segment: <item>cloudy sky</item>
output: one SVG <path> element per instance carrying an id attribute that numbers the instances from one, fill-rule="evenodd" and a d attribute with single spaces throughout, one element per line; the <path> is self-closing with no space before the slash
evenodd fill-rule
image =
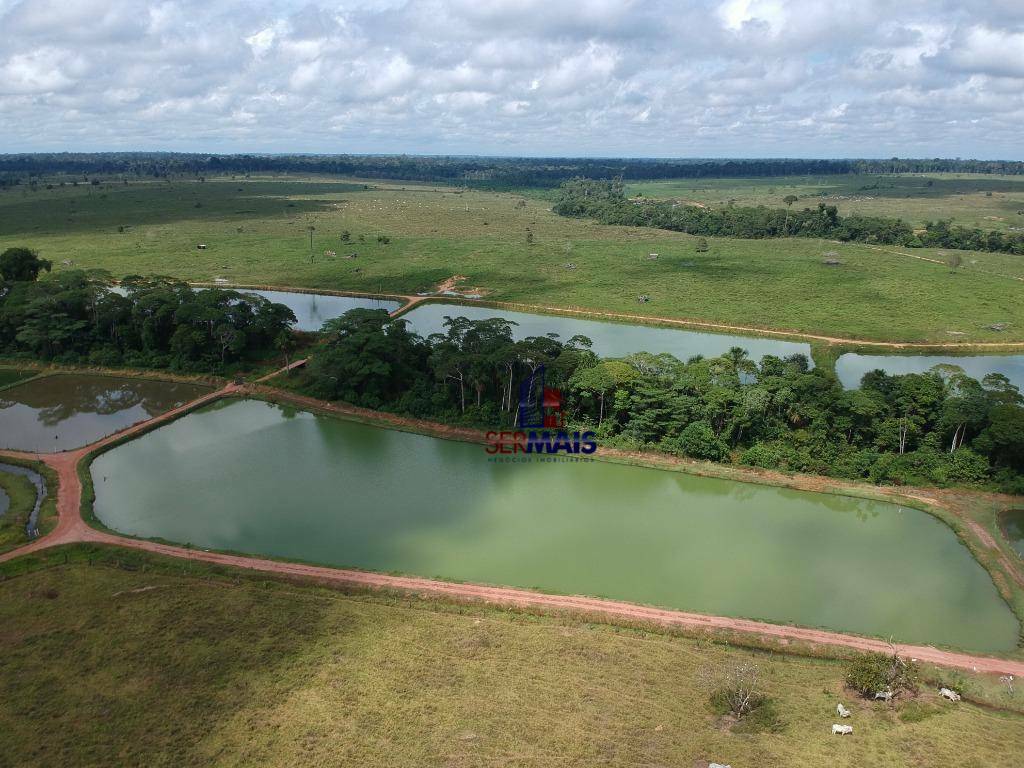
<path id="1" fill-rule="evenodd" d="M 187 151 L 356 152 L 555 155 L 878 157 L 896 155 L 1024 159 L 1024 0 L 392 0 L 324 2 L 73 0 L 0 0 L 0 151 L 159 149 Z"/>

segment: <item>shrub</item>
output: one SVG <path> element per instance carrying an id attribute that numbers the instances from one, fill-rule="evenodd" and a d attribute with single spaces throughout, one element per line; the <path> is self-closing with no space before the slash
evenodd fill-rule
<path id="1" fill-rule="evenodd" d="M 728 448 L 725 444 L 715 433 L 708 422 L 698 421 L 691 423 L 684 428 L 678 437 L 667 441 L 670 445 L 670 449 L 678 450 L 690 457 L 715 461 L 723 460 L 728 454 Z"/>
<path id="2" fill-rule="evenodd" d="M 903 659 L 899 655 L 894 653 L 890 656 L 878 653 L 870 653 L 856 657 L 847 668 L 846 681 L 847 686 L 864 696 L 873 697 L 877 692 L 890 691 L 895 695 L 903 691 L 912 691 L 916 689 L 918 674 L 916 665 Z"/>
<path id="3" fill-rule="evenodd" d="M 947 476 L 949 481 L 955 483 L 974 484 L 984 482 L 988 477 L 990 468 L 988 459 L 967 448 L 960 447 L 950 456 Z"/>
<path id="4" fill-rule="evenodd" d="M 757 733 L 766 732 L 777 733 L 783 730 L 785 725 L 777 710 L 775 702 L 759 689 L 759 669 L 754 663 L 739 663 L 713 673 L 718 685 L 709 697 L 709 701 L 712 711 L 721 716 L 730 716 L 736 719 L 731 729 L 737 733 Z"/>
<path id="5" fill-rule="evenodd" d="M 710 703 L 714 712 L 723 715 L 729 714 L 740 718 L 762 705 L 767 697 L 758 690 L 760 670 L 754 663 L 741 662 L 713 672 L 718 684 L 710 697 Z"/>

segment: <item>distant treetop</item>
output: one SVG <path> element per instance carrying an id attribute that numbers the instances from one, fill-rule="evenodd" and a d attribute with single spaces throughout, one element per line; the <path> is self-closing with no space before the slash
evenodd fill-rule
<path id="1" fill-rule="evenodd" d="M 675 159 L 623 158 L 520 158 L 468 156 L 367 155 L 208 154 L 145 152 L 109 152 L 105 153 L 45 153 L 0 155 L 0 183 L 14 184 L 26 177 L 62 174 L 74 176 L 111 175 L 138 177 L 194 176 L 203 178 L 217 174 L 277 173 L 286 172 L 355 175 L 365 178 L 445 182 L 488 187 L 553 187 L 573 177 L 583 176 L 594 179 L 652 179 L 818 175 L 958 172 L 1024 175 L 1024 162 L 947 159 L 725 159 L 703 158 Z"/>

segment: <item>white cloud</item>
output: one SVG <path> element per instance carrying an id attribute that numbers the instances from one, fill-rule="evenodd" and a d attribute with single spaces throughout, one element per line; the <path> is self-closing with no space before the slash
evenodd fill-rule
<path id="1" fill-rule="evenodd" d="M 1024 78 L 1024 31 L 1013 31 L 1002 29 L 992 29 L 985 26 L 972 26 L 957 35 L 933 58 L 938 65 L 966 73 L 979 73 L 1003 77 Z"/>
<path id="2" fill-rule="evenodd" d="M 256 0 L 0 0 L 0 147 L 7 151 L 132 148 L 225 151 L 316 151 L 648 155 L 837 156 L 938 155 L 1024 157 L 1019 127 L 1024 110 L 1024 3 L 1014 0 L 864 0 L 841 7 L 815 0 L 576 0 L 573 4 L 536 0 Z"/>

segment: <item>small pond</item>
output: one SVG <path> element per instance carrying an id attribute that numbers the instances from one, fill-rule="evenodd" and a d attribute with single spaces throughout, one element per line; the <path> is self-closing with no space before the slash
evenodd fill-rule
<path id="1" fill-rule="evenodd" d="M 881 369 L 892 375 L 912 373 L 923 373 L 940 364 L 960 366 L 967 375 L 980 381 L 988 373 L 1000 373 L 1006 376 L 1010 382 L 1024 390 L 1024 355 L 979 355 L 969 356 L 896 354 L 890 355 L 867 355 L 847 352 L 839 357 L 836 364 L 836 373 L 845 388 L 850 389 L 858 388 L 864 374 L 875 369 Z"/>
<path id="2" fill-rule="evenodd" d="M 40 378 L 0 391 L 0 448 L 34 452 L 54 452 L 79 448 L 140 421 L 146 420 L 195 399 L 209 391 L 207 386 L 159 380 L 78 374 L 60 374 Z"/>

